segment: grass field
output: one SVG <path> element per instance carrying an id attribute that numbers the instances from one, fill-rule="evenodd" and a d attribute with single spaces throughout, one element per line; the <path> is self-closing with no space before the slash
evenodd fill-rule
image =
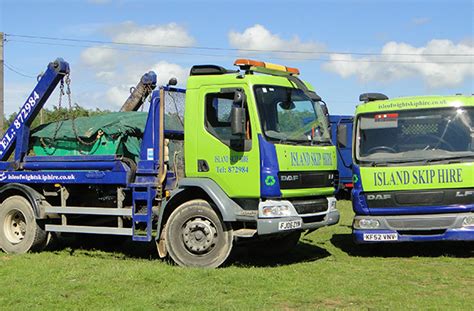
<path id="1" fill-rule="evenodd" d="M 212 270 L 182 268 L 170 265 L 156 258 L 153 245 L 126 243 L 119 247 L 106 244 L 107 238 L 96 243 L 97 237 L 85 236 L 80 245 L 77 241 L 65 241 L 51 249 L 38 254 L 12 255 L 0 253 L 0 309 L 149 309 L 229 309 L 233 310 L 264 309 L 272 310 L 351 309 L 471 309 L 474 292 L 474 243 L 443 243 L 390 245 L 372 250 L 360 249 L 352 243 L 350 226 L 352 213 L 349 201 L 337 203 L 343 217 L 338 225 L 322 229 L 303 237 L 295 250 L 287 256 L 263 260 L 249 256 L 244 249 L 238 249 L 226 267 Z"/>

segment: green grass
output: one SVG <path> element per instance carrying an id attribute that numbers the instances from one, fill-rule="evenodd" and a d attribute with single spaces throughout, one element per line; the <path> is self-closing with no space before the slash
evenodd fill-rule
<path id="1" fill-rule="evenodd" d="M 319 230 L 302 238 L 297 248 L 287 256 L 265 260 L 253 258 L 242 249 L 237 250 L 228 266 L 213 270 L 182 268 L 170 265 L 156 258 L 152 245 L 126 243 L 122 247 L 106 246 L 110 239 L 103 239 L 101 243 L 93 241 L 98 237 L 82 236 L 83 241 L 66 241 L 52 249 L 38 254 L 12 255 L 0 253 L 0 309 L 141 309 L 229 309 L 233 310 L 262 309 L 303 310 L 318 309 L 472 309 L 474 281 L 474 245 L 470 243 L 443 243 L 388 245 L 374 250 L 360 249 L 352 243 L 350 232 L 352 213 L 349 201 L 338 202 L 342 217 L 340 224 Z"/>

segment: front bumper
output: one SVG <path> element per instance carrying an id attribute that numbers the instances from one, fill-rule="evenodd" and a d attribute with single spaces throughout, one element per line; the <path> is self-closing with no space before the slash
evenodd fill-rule
<path id="1" fill-rule="evenodd" d="M 474 225 L 467 226 L 462 224 L 465 218 L 474 216 L 474 213 L 460 213 L 458 214 L 443 214 L 421 215 L 385 216 L 357 216 L 354 218 L 353 231 L 353 235 L 355 242 L 360 244 L 369 243 L 386 243 L 409 242 L 440 241 L 474 241 Z M 377 228 L 371 229 L 360 228 L 356 223 L 362 219 L 378 221 L 379 225 Z"/>
<path id="2" fill-rule="evenodd" d="M 259 218 L 257 221 L 257 235 L 264 235 L 289 232 L 294 231 L 310 230 L 320 228 L 326 226 L 337 224 L 339 220 L 340 216 L 338 209 L 332 209 L 322 216 L 317 218 L 296 216 L 275 218 Z M 287 230 L 280 230 L 279 224 L 282 222 L 289 222 L 291 221 L 301 221 L 302 223 L 301 227 L 295 229 Z M 314 219 L 316 221 L 310 221 Z"/>

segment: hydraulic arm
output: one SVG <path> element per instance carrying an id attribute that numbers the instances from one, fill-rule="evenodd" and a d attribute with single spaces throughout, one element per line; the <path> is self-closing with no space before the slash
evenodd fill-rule
<path id="1" fill-rule="evenodd" d="M 131 93 L 119 111 L 136 111 L 142 106 L 146 99 L 151 93 L 156 86 L 157 78 L 156 74 L 152 71 L 144 74 L 137 85 L 137 86 L 131 89 Z"/>
<path id="2" fill-rule="evenodd" d="M 20 110 L 18 114 L 0 141 L 0 161 L 7 161 L 13 151 L 15 145 L 15 161 L 21 161 L 22 157 L 26 154 L 28 147 L 28 139 L 31 124 L 59 82 L 62 82 L 65 75 L 69 74 L 69 64 L 62 59 L 59 58 L 49 64 L 46 71 L 41 77 L 36 86 Z M 0 162 L 0 166 L 3 166 Z"/>

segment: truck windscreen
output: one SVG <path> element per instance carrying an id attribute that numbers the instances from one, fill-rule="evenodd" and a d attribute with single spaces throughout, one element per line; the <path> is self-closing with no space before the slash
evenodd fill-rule
<path id="1" fill-rule="evenodd" d="M 474 107 L 466 107 L 460 108 L 451 107 L 445 108 L 414 110 L 404 110 L 393 112 L 379 112 L 360 115 L 357 121 L 356 157 L 358 161 L 374 164 L 383 163 L 396 163 L 455 159 L 472 161 L 474 154 Z"/>
<path id="2" fill-rule="evenodd" d="M 289 142 L 330 143 L 330 135 L 327 120 L 322 110 L 319 102 L 313 102 L 302 90 L 298 89 L 276 86 L 256 86 L 254 90 L 258 108 L 262 130 L 269 141 L 277 141 L 281 143 Z"/>

